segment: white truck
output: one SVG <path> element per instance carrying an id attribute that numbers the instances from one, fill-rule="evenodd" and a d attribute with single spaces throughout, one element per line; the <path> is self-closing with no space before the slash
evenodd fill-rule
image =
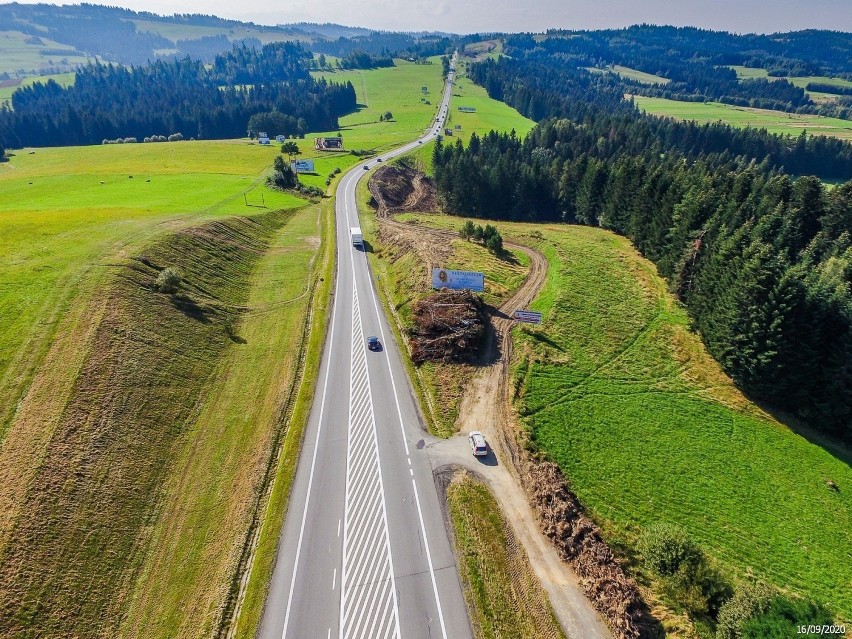
<path id="1" fill-rule="evenodd" d="M 363 248 L 363 237 L 362 232 L 360 227 L 350 227 L 350 235 L 352 244 L 354 247 Z"/>

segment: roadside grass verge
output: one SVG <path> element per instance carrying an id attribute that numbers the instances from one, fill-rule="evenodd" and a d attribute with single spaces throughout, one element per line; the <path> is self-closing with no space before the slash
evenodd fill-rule
<path id="1" fill-rule="evenodd" d="M 770 133 L 798 136 L 804 129 L 809 134 L 835 137 L 846 140 L 852 140 L 852 121 L 820 116 L 735 106 L 714 102 L 689 102 L 641 96 L 632 96 L 639 109 L 653 115 L 684 120 L 694 120 L 700 124 L 721 121 L 736 127 L 764 128 Z"/>
<path id="2" fill-rule="evenodd" d="M 265 506 L 244 592 L 244 600 L 238 603 L 237 614 L 232 627 L 234 637 L 254 637 L 258 631 L 277 555 L 278 543 L 289 501 L 290 492 L 310 411 L 316 392 L 326 332 L 331 310 L 335 263 L 334 200 L 328 200 L 322 204 L 321 221 L 323 226 L 322 243 L 314 270 L 314 289 L 310 311 L 308 333 L 304 345 L 304 361 L 295 401 L 287 423 L 285 436 L 279 453 L 273 464 L 274 476 L 268 500 Z"/>
<path id="3" fill-rule="evenodd" d="M 248 297 L 237 322 L 225 327 L 232 339 L 206 389 L 197 418 L 172 449 L 172 472 L 163 490 L 164 496 L 120 632 L 125 637 L 169 636 L 180 637 L 210 636 L 228 622 L 240 585 L 241 570 L 248 558 L 257 517 L 262 519 L 268 481 L 273 479 L 279 446 L 287 432 L 292 403 L 299 389 L 309 316 L 319 272 L 326 266 L 319 250 L 323 222 L 320 205 L 311 205 L 292 213 L 290 220 L 273 234 L 247 285 Z M 292 471 L 296 460 L 285 460 Z"/>
<path id="4" fill-rule="evenodd" d="M 494 496 L 484 484 L 463 471 L 454 477 L 447 490 L 448 509 L 453 528 L 453 539 L 475 638 L 484 639 L 504 637 L 537 639 L 564 638 L 563 633 L 550 606 L 548 598 L 534 574 L 523 548 L 519 545 Z"/>
<path id="5" fill-rule="evenodd" d="M 206 392 L 216 381 L 222 361 L 240 340 L 238 327 L 251 299 L 248 285 L 279 230 L 292 219 L 293 212 L 274 212 L 264 215 L 215 221 L 166 235 L 118 267 L 101 294 L 105 301 L 67 402 L 57 407 L 58 415 L 44 414 L 38 405 L 28 404 L 0 450 L 0 498 L 4 513 L 0 538 L 0 634 L 14 636 L 114 636 L 129 607 L 140 602 L 128 584 L 153 578 L 149 553 L 170 548 L 152 550 L 152 541 L 163 539 L 157 528 L 158 517 L 169 514 L 169 478 L 179 482 L 180 450 L 192 462 L 192 446 L 185 448 L 188 441 L 213 446 L 206 461 L 215 466 L 238 442 L 216 440 L 218 423 L 206 422 L 212 432 L 206 432 L 204 420 L 214 398 Z M 190 528 L 208 517 L 203 489 L 196 503 L 191 495 L 179 494 L 189 505 L 178 511 L 185 521 L 162 520 L 165 527 Z M 178 269 L 183 278 L 179 289 L 171 294 L 155 290 L 156 275 L 166 266 Z M 183 589 L 181 573 L 188 568 L 184 549 L 176 563 L 161 567 Z M 156 624 L 159 620 L 155 614 L 141 622 Z M 154 606 L 166 605 L 157 591 Z M 193 484 L 178 492 L 199 490 Z M 188 616 L 186 599 L 181 614 Z"/>
<path id="6" fill-rule="evenodd" d="M 632 557 L 638 537 L 646 526 L 661 521 L 680 525 L 705 549 L 734 581 L 757 577 L 789 592 L 822 600 L 843 620 L 852 619 L 852 567 L 847 553 L 852 544 L 852 470 L 847 457 L 839 457 L 808 441 L 755 405 L 734 386 L 689 327 L 687 312 L 672 298 L 652 264 L 637 254 L 626 239 L 600 229 L 578 226 L 535 225 L 494 222 L 505 238 L 535 247 L 549 260 L 546 284 L 531 307 L 545 314 L 542 326 L 516 328 L 512 385 L 515 405 L 539 452 L 558 463 L 586 508 L 604 529 L 610 542 Z M 456 228 L 462 221 L 455 217 L 418 215 L 419 222 L 442 228 Z"/>

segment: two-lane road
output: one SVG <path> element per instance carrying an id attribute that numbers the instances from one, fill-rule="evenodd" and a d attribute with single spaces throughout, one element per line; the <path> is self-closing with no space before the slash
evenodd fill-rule
<path id="1" fill-rule="evenodd" d="M 378 161 L 374 160 L 351 169 L 338 185 L 336 207 L 337 269 L 334 305 L 315 396 L 263 618 L 261 636 L 265 639 L 357 638 L 372 639 L 384 637 L 463 639 L 472 635 L 451 544 L 443 522 L 442 512 L 425 447 L 418 409 L 390 328 L 384 316 L 371 278 L 366 253 L 352 246 L 348 229 L 359 226 L 355 192 L 359 181 Z M 420 142 L 431 140 L 440 132 L 448 111 L 454 73 L 450 72 L 435 120 Z M 375 353 L 366 348 L 366 335 L 378 335 L 384 349 Z M 418 147 L 418 140 L 380 156 L 385 160 Z"/>

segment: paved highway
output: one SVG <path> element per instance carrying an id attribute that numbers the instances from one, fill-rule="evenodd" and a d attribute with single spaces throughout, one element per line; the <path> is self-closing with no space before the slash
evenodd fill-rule
<path id="1" fill-rule="evenodd" d="M 338 185 L 336 205 L 337 269 L 334 303 L 318 383 L 262 622 L 261 635 L 264 639 L 397 638 L 463 639 L 472 635 L 451 543 L 443 522 L 442 512 L 425 447 L 418 409 L 401 358 L 372 281 L 365 252 L 351 246 L 349 227 L 359 226 L 355 192 L 357 184 L 378 161 L 373 159 L 350 170 Z M 454 73 L 450 72 L 433 126 L 420 140 L 425 143 L 439 133 L 448 108 Z M 377 353 L 366 350 L 366 335 L 377 335 L 385 348 Z M 380 156 L 385 160 L 418 147 L 418 140 Z"/>

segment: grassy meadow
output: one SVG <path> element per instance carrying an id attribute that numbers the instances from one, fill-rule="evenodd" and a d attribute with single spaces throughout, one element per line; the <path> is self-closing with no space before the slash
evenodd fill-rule
<path id="1" fill-rule="evenodd" d="M 740 80 L 753 79 L 763 79 L 774 80 L 785 79 L 794 85 L 805 89 L 809 83 L 819 83 L 832 85 L 847 88 L 852 87 L 852 82 L 841 78 L 836 78 L 825 76 L 803 76 L 773 77 L 768 75 L 768 71 L 763 68 L 754 68 L 742 66 L 731 66 Z M 836 94 L 810 91 L 806 91 L 812 100 L 818 103 L 834 101 L 838 97 Z"/>
<path id="2" fill-rule="evenodd" d="M 518 544 L 493 495 L 486 485 L 464 472 L 454 477 L 447 490 L 447 502 L 454 533 L 453 539 L 468 607 L 471 612 L 475 638 L 482 639 L 509 637 L 520 639 L 557 639 L 565 637 L 549 604 L 547 596 L 534 574 L 522 547 Z"/>
<path id="3" fill-rule="evenodd" d="M 704 123 L 721 121 L 739 127 L 763 128 L 772 133 L 797 136 L 804 130 L 813 135 L 823 135 L 852 141 L 852 121 L 813 115 L 788 113 L 777 111 L 735 106 L 712 102 L 689 102 L 641 96 L 632 96 L 639 109 L 653 115 L 684 120 L 693 120 L 699 123 Z"/>
<path id="4" fill-rule="evenodd" d="M 193 142 L 38 149 L 33 153 L 20 149 L 10 161 L 0 166 L 0 251 L 5 257 L 0 267 L 0 350 L 0 442 L 6 433 L 17 406 L 47 350 L 64 315 L 79 296 L 89 295 L 104 279 L 110 264 L 130 251 L 171 228 L 218 216 L 256 213 L 266 209 L 245 205 L 244 192 L 250 205 L 265 202 L 270 209 L 296 208 L 306 202 L 291 195 L 269 190 L 261 179 L 278 149 L 248 145 L 242 141 L 228 142 Z"/>
<path id="5" fill-rule="evenodd" d="M 33 44 L 26 42 L 31 36 L 18 31 L 8 31 L 0 30 L 0 73 L 21 74 L 37 73 L 44 68 L 60 66 L 70 69 L 79 64 L 84 64 L 90 59 L 80 55 L 69 45 L 60 43 L 41 37 L 42 44 Z M 44 50 L 62 50 L 68 53 L 51 53 L 47 55 L 41 55 Z"/>
<path id="6" fill-rule="evenodd" d="M 602 69 L 595 67 L 587 67 L 588 70 L 594 73 L 601 73 L 612 72 L 624 78 L 636 81 L 644 84 L 655 85 L 663 85 L 667 84 L 671 81 L 667 78 L 619 65 L 613 65 Z"/>
<path id="7" fill-rule="evenodd" d="M 838 456 L 802 437 L 751 402 L 737 390 L 690 329 L 686 311 L 674 301 L 652 264 L 637 254 L 627 239 L 590 227 L 494 223 L 505 237 L 537 248 L 550 262 L 546 285 L 531 307 L 544 313 L 543 326 L 515 328 L 514 402 L 538 449 L 559 464 L 586 507 L 615 543 L 630 549 L 645 526 L 660 521 L 678 524 L 700 543 L 733 578 L 759 577 L 795 594 L 808 595 L 827 603 L 841 619 L 852 619 L 852 567 L 848 553 L 852 543 L 852 474 L 848 456 Z M 420 223 L 456 229 L 462 220 L 444 216 L 417 215 Z"/>

